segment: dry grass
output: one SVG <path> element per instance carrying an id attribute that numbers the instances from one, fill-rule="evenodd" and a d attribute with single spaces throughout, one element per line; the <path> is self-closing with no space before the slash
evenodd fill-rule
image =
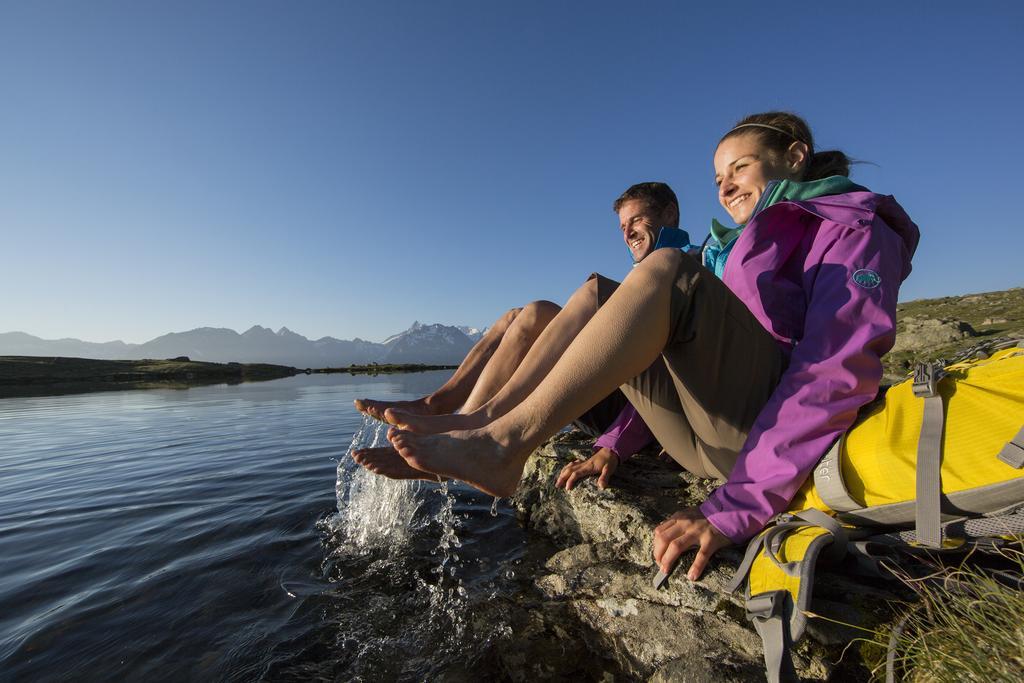
<path id="1" fill-rule="evenodd" d="M 1024 681 L 1024 591 L 1019 583 L 1014 587 L 998 579 L 993 571 L 965 562 L 957 567 L 942 569 L 927 579 L 905 579 L 906 583 L 918 594 L 919 602 L 908 605 L 907 610 L 887 631 L 880 633 L 874 643 L 893 646 L 896 679 L 921 683 L 983 683 Z M 1018 550 L 1002 550 L 1010 565 L 1009 575 L 1024 575 L 1024 554 Z M 875 669 L 876 680 L 885 680 L 885 665 L 883 661 Z"/>

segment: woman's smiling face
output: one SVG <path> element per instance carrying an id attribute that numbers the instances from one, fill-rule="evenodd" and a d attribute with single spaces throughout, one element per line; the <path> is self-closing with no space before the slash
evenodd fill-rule
<path id="1" fill-rule="evenodd" d="M 769 182 L 775 180 L 799 178 L 806 155 L 806 146 L 796 142 L 784 156 L 774 153 L 763 145 L 759 135 L 752 132 L 728 137 L 720 143 L 714 157 L 715 177 L 720 203 L 738 225 L 745 224 L 750 218 L 754 208 Z"/>

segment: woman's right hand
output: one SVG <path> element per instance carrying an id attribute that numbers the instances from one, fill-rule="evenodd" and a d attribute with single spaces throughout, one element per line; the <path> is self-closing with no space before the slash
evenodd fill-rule
<path id="1" fill-rule="evenodd" d="M 563 487 L 567 490 L 571 489 L 575 483 L 583 478 L 597 476 L 598 478 L 597 484 L 600 489 L 608 488 L 610 478 L 619 464 L 619 458 L 614 452 L 607 448 L 600 448 L 588 459 L 571 463 L 563 468 L 556 481 L 556 487 Z"/>

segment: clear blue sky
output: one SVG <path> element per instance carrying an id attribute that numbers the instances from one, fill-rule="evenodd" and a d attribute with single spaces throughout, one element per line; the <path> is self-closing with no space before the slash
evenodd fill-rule
<path id="1" fill-rule="evenodd" d="M 630 265 L 609 205 L 626 186 L 644 180 L 667 180 L 681 197 L 683 225 L 699 240 L 712 217 L 727 218 L 716 202 L 711 158 L 717 138 L 745 113 L 776 108 L 792 109 L 809 119 L 820 149 L 838 147 L 873 164 L 857 167 L 853 179 L 899 199 L 922 228 L 923 238 L 903 300 L 1024 285 L 1024 222 L 1015 203 L 1021 179 L 1024 46 L 1024 4 L 1015 2 L 754 3 L 384 2 L 6 2 L 0 6 L 0 331 L 20 330 L 41 336 L 141 342 L 159 334 L 202 326 L 285 326 L 308 336 L 380 339 L 418 320 L 484 326 L 509 307 L 540 297 L 563 301 L 592 270 L 621 279 Z"/>

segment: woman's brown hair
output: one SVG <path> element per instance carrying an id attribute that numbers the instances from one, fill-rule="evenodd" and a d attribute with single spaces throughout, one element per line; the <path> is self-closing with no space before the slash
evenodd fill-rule
<path id="1" fill-rule="evenodd" d="M 786 152 L 794 141 L 802 142 L 808 146 L 808 161 L 805 166 L 801 179 L 805 181 L 816 180 L 835 175 L 849 176 L 851 160 L 846 154 L 838 150 L 831 150 L 815 152 L 813 137 L 809 126 L 801 117 L 789 112 L 774 111 L 749 115 L 740 120 L 720 141 L 742 134 L 755 133 L 765 147 L 781 156 Z"/>

